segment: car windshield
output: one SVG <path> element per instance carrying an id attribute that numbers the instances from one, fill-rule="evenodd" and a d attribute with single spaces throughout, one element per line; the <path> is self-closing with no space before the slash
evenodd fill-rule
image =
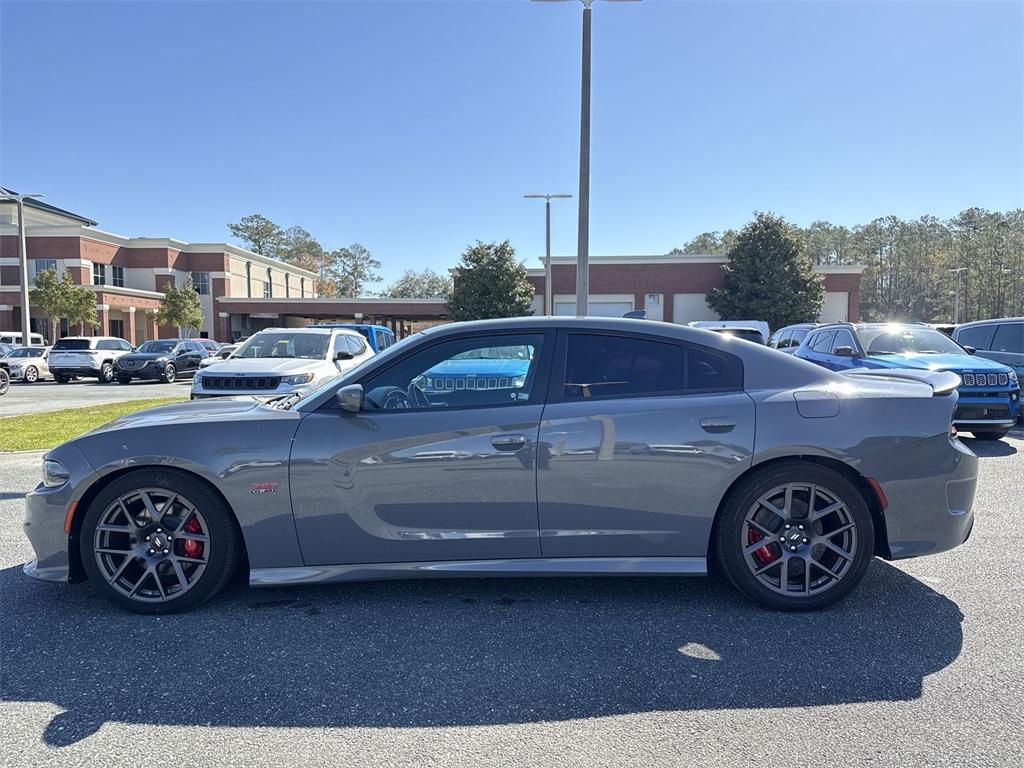
<path id="1" fill-rule="evenodd" d="M 15 358 L 20 358 L 39 357 L 45 352 L 45 348 L 33 347 L 24 347 L 16 349 L 9 354 L 8 357 Z"/>
<path id="2" fill-rule="evenodd" d="M 152 354 L 159 354 L 168 353 L 174 350 L 177 345 L 177 341 L 172 341 L 162 340 L 158 341 L 154 340 L 145 342 L 136 350 L 141 353 Z"/>
<path id="3" fill-rule="evenodd" d="M 232 354 L 233 358 L 283 358 L 326 359 L 330 335 L 326 333 L 293 332 L 281 332 L 261 332 L 253 336 L 243 344 Z"/>
<path id="4" fill-rule="evenodd" d="M 859 334 L 868 355 L 905 354 L 940 354 L 945 353 L 966 354 L 965 350 L 942 332 L 929 327 L 907 326 L 883 326 L 860 329 Z"/>

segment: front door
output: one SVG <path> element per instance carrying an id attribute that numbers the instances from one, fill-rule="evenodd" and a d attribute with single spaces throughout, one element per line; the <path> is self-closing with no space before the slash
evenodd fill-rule
<path id="1" fill-rule="evenodd" d="M 754 404 L 742 388 L 742 365 L 735 356 L 699 346 L 639 334 L 561 333 L 539 439 L 538 488 L 542 554 L 548 557 L 705 557 L 711 525 L 724 491 L 751 463 L 754 435 Z"/>
<path id="2" fill-rule="evenodd" d="M 363 410 L 355 414 L 332 405 L 303 418 L 295 438 L 291 458 L 292 504 L 306 565 L 491 559 L 539 557 L 540 551 L 537 517 L 536 474 L 537 439 L 551 346 L 544 332 L 466 336 L 422 347 L 360 381 L 365 393 Z"/>

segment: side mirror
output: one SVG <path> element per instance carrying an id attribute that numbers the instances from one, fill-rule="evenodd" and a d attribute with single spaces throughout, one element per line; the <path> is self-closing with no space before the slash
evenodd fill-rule
<path id="1" fill-rule="evenodd" d="M 849 346 L 840 346 L 833 349 L 832 354 L 836 356 L 847 357 L 854 357 L 855 353 L 853 348 Z"/>
<path id="2" fill-rule="evenodd" d="M 975 355 L 977 351 L 978 350 L 974 347 L 968 345 L 964 345 L 964 348 L 966 352 L 970 355 Z"/>
<path id="3" fill-rule="evenodd" d="M 336 361 L 341 360 L 350 360 L 354 357 L 352 353 L 347 351 L 337 351 L 334 358 Z"/>
<path id="4" fill-rule="evenodd" d="M 358 384 L 353 384 L 342 387 L 336 391 L 335 397 L 342 410 L 349 412 L 356 413 L 360 412 L 362 408 L 364 391 L 362 385 Z"/>

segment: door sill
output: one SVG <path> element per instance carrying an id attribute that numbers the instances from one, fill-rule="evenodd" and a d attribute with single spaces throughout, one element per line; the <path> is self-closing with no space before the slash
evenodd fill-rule
<path id="1" fill-rule="evenodd" d="M 634 576 L 657 575 L 702 576 L 707 575 L 707 561 L 705 557 L 632 557 L 628 558 L 542 558 L 490 560 L 352 564 L 250 569 L 250 584 L 254 586 L 275 586 L 355 581 L 419 578 L 586 576 Z"/>

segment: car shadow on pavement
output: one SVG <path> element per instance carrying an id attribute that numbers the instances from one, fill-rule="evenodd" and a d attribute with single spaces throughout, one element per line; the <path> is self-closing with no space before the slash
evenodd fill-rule
<path id="1" fill-rule="evenodd" d="M 976 454 L 980 457 L 1003 457 L 1015 455 L 1018 451 L 1016 446 L 1004 439 L 1000 440 L 981 440 L 974 438 L 961 438 L 961 441 Z"/>
<path id="2" fill-rule="evenodd" d="M 955 603 L 893 566 L 875 560 L 862 586 L 840 605 L 819 613 L 791 614 L 761 609 L 718 581 L 647 578 L 413 581 L 259 590 L 238 586 L 193 613 L 156 618 L 131 615 L 112 608 L 87 585 L 65 586 L 33 582 L 14 567 L 0 572 L 5 608 L 1 634 L 5 674 L 2 701 L 51 702 L 63 709 L 39 735 L 46 744 L 60 747 L 85 739 L 107 722 L 176 725 L 309 727 L 324 726 L 405 727 L 520 723 L 654 711 L 791 707 L 915 699 L 921 695 L 923 678 L 951 664 L 962 650 L 961 613 Z"/>

